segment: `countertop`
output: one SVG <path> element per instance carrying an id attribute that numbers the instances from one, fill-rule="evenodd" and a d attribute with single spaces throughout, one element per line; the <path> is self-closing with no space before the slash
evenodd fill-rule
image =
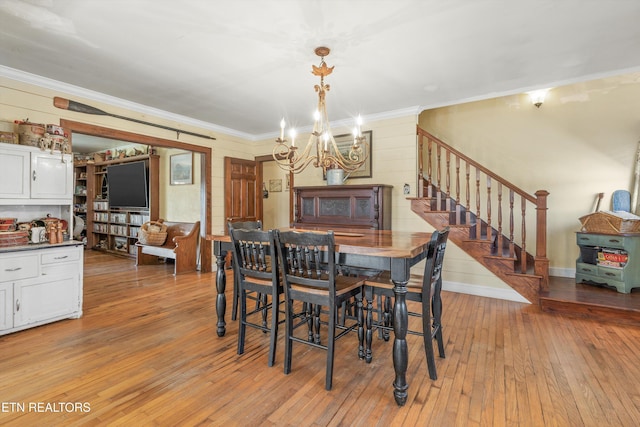
<path id="1" fill-rule="evenodd" d="M 25 245 L 6 247 L 0 247 L 0 253 L 5 253 L 25 251 L 47 249 L 61 247 L 72 246 L 83 245 L 83 241 L 71 240 L 60 243 L 53 244 L 45 243 L 31 244 Z"/>

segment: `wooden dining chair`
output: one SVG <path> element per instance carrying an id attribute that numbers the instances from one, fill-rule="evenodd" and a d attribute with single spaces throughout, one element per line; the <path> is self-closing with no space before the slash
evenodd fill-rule
<path id="1" fill-rule="evenodd" d="M 284 374 L 291 373 L 293 342 L 303 343 L 313 347 L 325 349 L 327 353 L 325 389 L 331 391 L 332 385 L 334 358 L 334 346 L 336 341 L 350 332 L 362 327 L 362 296 L 363 278 L 342 276 L 337 274 L 335 243 L 333 231 L 325 233 L 289 231 L 276 231 L 276 243 L 278 251 L 278 261 L 281 267 L 285 300 L 285 353 Z M 355 322 L 343 325 L 338 320 L 338 309 L 342 303 L 353 297 L 357 298 L 359 310 Z M 301 317 L 294 310 L 294 301 L 302 304 L 306 309 L 306 316 Z M 326 325 L 326 345 L 321 342 L 320 325 Z M 298 328 L 305 326 L 305 334 L 299 333 Z"/>
<path id="2" fill-rule="evenodd" d="M 262 230 L 262 222 L 259 220 L 255 221 L 228 221 L 227 226 L 229 231 L 232 229 L 244 229 L 255 230 L 253 229 Z M 238 306 L 238 285 L 235 276 L 234 277 L 233 299 L 232 306 L 231 318 L 233 321 L 237 320 Z M 260 304 L 262 297 L 256 297 L 256 304 Z M 233 258 L 232 261 L 233 264 Z"/>
<path id="3" fill-rule="evenodd" d="M 270 333 L 268 365 L 273 366 L 275 359 L 279 320 L 279 311 L 280 296 L 283 291 L 279 276 L 275 253 L 275 235 L 273 231 L 238 229 L 231 228 L 230 233 L 233 248 L 235 281 L 238 285 L 239 305 L 238 355 L 243 354 L 247 326 Z M 260 296 L 260 302 L 250 312 L 247 307 L 248 291 Z M 269 312 L 271 312 L 271 321 L 269 326 L 268 319 Z M 255 316 L 260 316 L 258 320 L 253 320 Z"/>
<path id="4" fill-rule="evenodd" d="M 440 357 L 445 358 L 441 319 L 442 311 L 441 289 L 442 285 L 442 268 L 449 230 L 449 226 L 442 230 L 434 232 L 428 245 L 427 254 L 423 276 L 412 275 L 407 285 L 406 300 L 421 302 L 421 313 L 409 312 L 410 316 L 422 317 L 422 331 L 407 330 L 408 333 L 423 336 L 424 346 L 429 374 L 431 380 L 437 380 L 437 374 L 433 344 L 433 340 L 436 340 Z M 366 354 L 365 358 L 367 362 L 371 362 L 371 340 L 373 327 L 383 331 L 385 339 L 388 339 L 389 333 L 393 329 L 392 300 L 394 296 L 393 287 L 389 272 L 385 272 L 380 275 L 366 279 L 365 284 L 365 292 L 368 301 L 367 308 Z M 374 322 L 371 317 L 373 312 L 372 305 L 372 299 L 378 299 L 378 319 Z M 380 302 L 383 297 L 385 302 Z"/>

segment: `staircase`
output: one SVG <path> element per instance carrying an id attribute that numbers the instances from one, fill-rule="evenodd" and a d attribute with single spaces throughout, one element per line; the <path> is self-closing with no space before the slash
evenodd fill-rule
<path id="1" fill-rule="evenodd" d="M 548 270 L 549 262 L 546 256 L 546 200 L 549 192 L 541 190 L 532 195 L 525 192 L 422 129 L 418 127 L 417 131 L 419 152 L 419 179 L 422 184 L 418 189 L 418 197 L 410 199 L 412 210 L 435 228 L 450 227 L 449 240 L 467 253 L 532 303 L 538 304 L 541 291 L 548 289 Z M 534 219 L 528 221 L 527 212 L 535 212 Z"/>

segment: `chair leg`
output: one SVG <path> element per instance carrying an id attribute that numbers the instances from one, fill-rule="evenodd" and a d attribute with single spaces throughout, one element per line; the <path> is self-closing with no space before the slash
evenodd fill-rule
<path id="1" fill-rule="evenodd" d="M 308 342 L 314 342 L 313 325 L 313 318 L 314 308 L 313 304 L 307 303 L 306 302 L 306 307 L 304 307 L 306 312 L 306 318 L 308 330 Z"/>
<path id="2" fill-rule="evenodd" d="M 383 325 L 388 328 L 392 327 L 392 320 L 393 316 L 392 309 L 392 299 L 388 296 L 384 296 L 383 320 Z M 389 341 L 390 337 L 389 329 L 383 329 L 382 330 L 382 336 L 385 341 Z"/>
<path id="3" fill-rule="evenodd" d="M 335 330 L 336 324 L 336 315 L 335 308 L 330 308 L 329 313 L 327 339 L 327 356 L 326 377 L 325 386 L 326 390 L 331 390 L 332 388 L 333 365 L 334 359 Z"/>
<path id="4" fill-rule="evenodd" d="M 267 306 L 268 302 L 267 294 L 258 294 L 257 297 L 257 301 L 256 306 L 257 310 L 261 305 L 262 309 L 262 325 L 266 328 L 268 320 L 267 319 L 268 314 L 268 310 Z"/>
<path id="5" fill-rule="evenodd" d="M 279 300 L 274 301 L 272 300 L 271 310 L 272 314 L 270 338 L 270 346 L 269 355 L 268 366 L 271 367 L 275 364 L 275 359 L 277 343 L 278 332 L 279 316 Z M 265 313 L 267 311 L 265 308 Z"/>
<path id="6" fill-rule="evenodd" d="M 357 321 L 358 325 L 357 329 L 359 346 L 358 347 L 358 355 L 359 359 L 365 359 L 365 347 L 364 342 L 365 334 L 364 327 L 363 304 L 362 293 L 356 297 L 357 305 Z"/>
<path id="7" fill-rule="evenodd" d="M 445 358 L 445 353 L 443 339 L 441 320 L 442 302 L 439 294 L 435 294 L 433 300 L 432 304 L 433 316 L 433 327 L 432 336 L 434 336 L 436 340 L 438 345 L 439 355 L 441 358 Z"/>
<path id="8" fill-rule="evenodd" d="M 431 312 L 430 307 L 431 303 L 430 298 L 424 298 L 422 304 L 423 307 L 422 312 L 423 336 L 427 365 L 430 379 L 435 380 L 437 379 L 437 375 L 433 345 L 433 339 L 431 321 Z"/>
<path id="9" fill-rule="evenodd" d="M 239 287 L 237 281 L 236 276 L 234 273 L 233 288 L 233 305 L 231 313 L 231 318 L 234 322 L 237 318 L 238 307 L 239 291 Z"/>
<path id="10" fill-rule="evenodd" d="M 314 329 L 314 342 L 317 344 L 321 344 L 320 335 L 320 320 L 321 308 L 323 307 L 318 304 L 317 303 L 314 307 L 313 317 Z M 334 315 L 335 317 L 335 313 L 334 311 Z M 335 323 L 334 326 L 335 328 Z"/>
<path id="11" fill-rule="evenodd" d="M 293 305 L 293 301 L 288 298 L 285 302 L 285 336 L 284 367 L 284 374 L 289 374 L 291 371 L 292 347 L 293 342 L 291 338 L 293 333 L 293 324 L 294 320 Z"/>
<path id="12" fill-rule="evenodd" d="M 238 335 L 238 339 L 237 354 L 242 355 L 244 352 L 244 345 L 246 330 L 246 291 L 242 290 L 240 293 L 241 298 L 240 305 L 240 315 Z"/>

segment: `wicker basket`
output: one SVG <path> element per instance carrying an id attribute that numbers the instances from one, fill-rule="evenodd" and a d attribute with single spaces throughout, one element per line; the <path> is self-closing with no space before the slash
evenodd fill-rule
<path id="1" fill-rule="evenodd" d="M 640 233 L 640 221 L 634 216 L 628 215 L 623 215 L 616 212 L 597 212 L 592 214 L 587 215 L 580 218 L 582 225 L 582 231 L 592 233 L 612 234 L 627 233 Z"/>
<path id="2" fill-rule="evenodd" d="M 167 226 L 160 221 L 150 221 L 144 223 L 141 227 L 138 233 L 138 239 L 142 244 L 155 246 L 159 246 L 163 245 L 167 237 Z"/>

